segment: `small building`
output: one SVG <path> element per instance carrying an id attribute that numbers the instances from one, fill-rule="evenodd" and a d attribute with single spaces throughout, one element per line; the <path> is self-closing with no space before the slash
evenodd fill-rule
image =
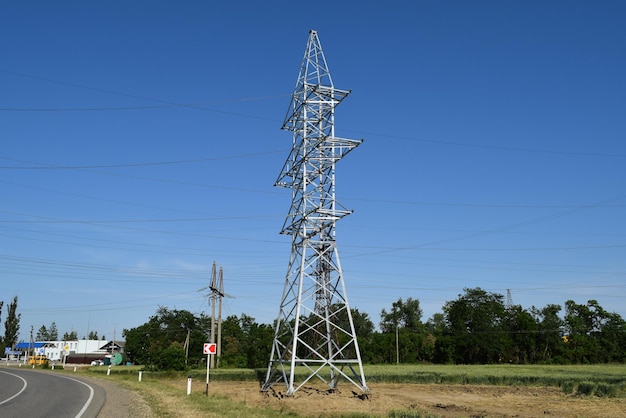
<path id="1" fill-rule="evenodd" d="M 100 360 L 106 363 L 111 356 L 118 353 L 123 355 L 125 343 L 123 341 L 101 340 L 84 340 L 58 341 L 20 342 L 15 347 L 15 351 L 26 353 L 25 362 L 28 355 L 45 355 L 49 362 L 55 362 L 77 364 L 89 364 L 95 360 Z"/>
<path id="2" fill-rule="evenodd" d="M 117 355 L 116 361 L 118 359 L 123 360 L 124 347 L 125 343 L 121 341 L 93 340 L 86 340 L 93 342 L 86 352 L 80 350 L 70 352 L 65 359 L 64 363 L 77 364 L 90 364 L 94 361 L 100 360 L 107 364 L 111 364 L 111 359 L 113 355 Z"/>
<path id="3" fill-rule="evenodd" d="M 6 357 L 7 365 L 10 361 L 21 362 L 26 363 L 30 355 L 39 356 L 45 355 L 46 346 L 46 342 L 20 342 L 15 345 L 13 350 L 9 350 L 5 349 L 6 353 Z"/>

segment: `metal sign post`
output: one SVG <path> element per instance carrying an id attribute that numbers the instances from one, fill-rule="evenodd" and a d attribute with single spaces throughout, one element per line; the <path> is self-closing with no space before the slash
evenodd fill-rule
<path id="1" fill-rule="evenodd" d="M 217 345 L 216 343 L 204 343 L 203 348 L 203 354 L 207 354 L 207 366 L 206 383 L 205 396 L 208 396 L 209 378 L 210 363 L 211 355 L 215 354 Z"/>

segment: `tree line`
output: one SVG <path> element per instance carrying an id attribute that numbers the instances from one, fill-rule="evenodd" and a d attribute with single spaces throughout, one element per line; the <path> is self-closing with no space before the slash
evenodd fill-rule
<path id="1" fill-rule="evenodd" d="M 43 324 L 38 330 L 35 336 L 35 341 L 59 341 L 59 334 L 58 327 L 54 321 L 47 327 Z M 69 341 L 78 340 L 78 333 L 74 330 L 68 332 L 66 331 L 62 336 L 61 341 Z M 91 330 L 86 338 L 83 335 L 82 339 L 94 340 L 107 339 L 104 335 L 101 337 L 98 336 L 98 332 Z"/>
<path id="2" fill-rule="evenodd" d="M 533 307 L 526 309 L 519 305 L 506 305 L 503 295 L 478 288 L 467 288 L 456 299 L 445 303 L 441 311 L 424 322 L 419 300 L 411 298 L 397 300 L 390 308 L 381 310 L 378 331 L 369 315 L 355 308 L 351 310 L 363 363 L 375 364 L 414 363 L 494 364 L 501 363 L 530 364 L 582 364 L 626 361 L 626 323 L 620 315 L 606 311 L 593 299 L 582 305 L 568 299 L 564 305 L 550 304 L 541 308 Z M 211 317 L 203 314 L 196 315 L 184 310 L 174 310 L 161 307 L 144 325 L 122 331 L 126 341 L 126 353 L 131 361 L 158 369 L 183 369 L 201 364 L 205 357 L 202 353 L 202 344 L 207 342 L 211 327 Z M 222 343 L 219 367 L 254 368 L 267 368 L 274 334 L 272 325 L 258 323 L 250 315 L 228 316 L 222 323 Z"/>

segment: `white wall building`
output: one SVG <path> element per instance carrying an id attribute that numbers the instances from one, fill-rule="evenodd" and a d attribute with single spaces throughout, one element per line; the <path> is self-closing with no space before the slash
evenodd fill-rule
<path id="1" fill-rule="evenodd" d="M 41 349 L 44 352 L 36 354 L 44 354 L 51 361 L 62 361 L 65 356 L 72 355 L 86 355 L 101 354 L 103 358 L 108 352 L 100 349 L 110 341 L 106 340 L 73 340 L 71 341 L 47 341 Z"/>

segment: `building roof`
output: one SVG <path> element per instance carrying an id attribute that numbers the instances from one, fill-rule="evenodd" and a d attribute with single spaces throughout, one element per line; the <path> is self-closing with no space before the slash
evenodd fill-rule
<path id="1" fill-rule="evenodd" d="M 121 348 L 123 349 L 125 346 L 125 342 L 123 341 L 114 341 L 112 340 L 107 342 L 108 343 L 103 346 L 99 348 L 102 350 L 117 350 Z"/>
<path id="2" fill-rule="evenodd" d="M 23 349 L 36 348 L 40 348 L 42 347 L 47 343 L 43 342 L 35 342 L 31 343 L 27 342 L 21 342 L 16 344 L 15 349 Z"/>

